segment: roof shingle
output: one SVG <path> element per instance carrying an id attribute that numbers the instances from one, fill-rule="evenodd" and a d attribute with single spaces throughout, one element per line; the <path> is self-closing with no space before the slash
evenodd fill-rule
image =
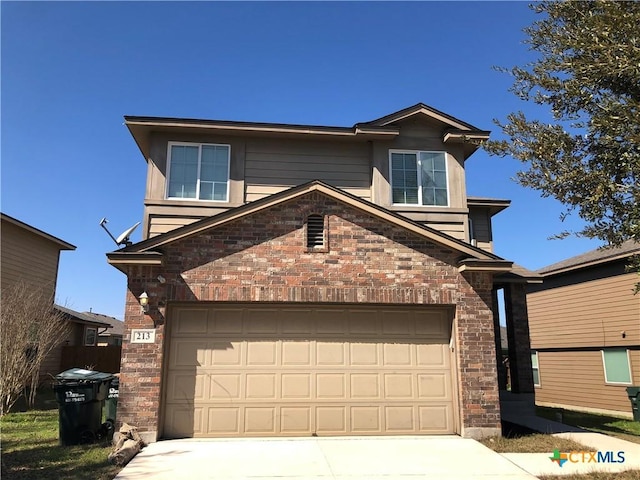
<path id="1" fill-rule="evenodd" d="M 547 276 L 603 263 L 605 263 L 619 259 L 626 258 L 636 254 L 640 254 L 640 244 L 634 240 L 628 240 L 618 247 L 601 247 L 556 263 L 550 265 L 537 270 L 537 273 Z"/>

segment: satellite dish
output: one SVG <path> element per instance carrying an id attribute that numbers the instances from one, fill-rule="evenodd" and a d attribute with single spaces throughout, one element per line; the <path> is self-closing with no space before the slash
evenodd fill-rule
<path id="1" fill-rule="evenodd" d="M 120 245 L 124 244 L 128 246 L 132 243 L 129 238 L 130 236 L 133 232 L 140 224 L 140 222 L 138 222 L 126 230 L 121 234 L 117 237 L 116 242 L 119 246 Z"/>
<path id="2" fill-rule="evenodd" d="M 138 222 L 134 225 L 125 231 L 116 238 L 112 235 L 110 231 L 107 229 L 106 224 L 109 221 L 103 217 L 99 223 L 102 228 L 106 231 L 115 243 L 119 246 L 123 244 L 127 246 L 133 244 L 130 240 L 130 236 L 135 229 L 141 224 Z"/>

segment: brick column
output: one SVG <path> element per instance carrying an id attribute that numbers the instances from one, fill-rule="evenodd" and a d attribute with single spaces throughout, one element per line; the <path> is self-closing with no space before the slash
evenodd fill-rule
<path id="1" fill-rule="evenodd" d="M 125 311 L 125 331 L 122 348 L 122 358 L 120 374 L 120 386 L 117 413 L 117 429 L 125 422 L 138 428 L 140 434 L 145 442 L 156 442 L 159 423 L 160 394 L 162 371 L 162 359 L 164 336 L 164 322 L 158 310 L 158 299 L 164 296 L 163 288 L 155 278 L 157 274 L 148 267 L 133 267 L 129 273 Z M 155 329 L 155 343 L 131 343 L 131 329 Z M 145 290 L 150 300 L 150 310 L 147 314 L 142 312 L 138 297 Z"/>
<path id="2" fill-rule="evenodd" d="M 480 438 L 501 434 L 500 406 L 497 379 L 495 338 L 492 305 L 492 279 L 490 274 L 482 272 L 470 272 L 462 275 L 466 281 L 461 282 L 456 316 L 457 324 L 459 375 L 459 390 L 461 421 L 461 433 L 463 437 Z"/>
<path id="3" fill-rule="evenodd" d="M 526 285 L 522 283 L 511 283 L 505 285 L 504 289 L 508 339 L 509 343 L 509 356 L 511 376 L 511 392 L 516 393 L 534 393 L 530 343 L 526 297 Z"/>

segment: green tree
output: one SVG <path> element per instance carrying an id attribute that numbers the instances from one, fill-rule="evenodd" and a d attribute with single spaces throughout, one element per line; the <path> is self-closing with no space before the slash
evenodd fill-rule
<path id="1" fill-rule="evenodd" d="M 503 70 L 511 74 L 515 80 L 510 90 L 521 99 L 540 105 L 549 113 L 549 121 L 528 118 L 521 111 L 509 114 L 504 122 L 497 121 L 507 139 L 486 142 L 485 148 L 489 153 L 502 156 L 510 155 L 527 165 L 517 175 L 518 184 L 539 190 L 544 197 L 553 197 L 567 206 L 561 217 L 574 213 L 585 221 L 586 226 L 578 232 L 560 232 L 557 237 L 572 235 L 601 239 L 608 245 L 616 246 L 627 240 L 640 240 L 640 2 L 582 1 L 544 1 L 530 6 L 540 18 L 524 30 L 527 36 L 525 43 L 536 53 L 536 60 L 525 65 Z"/>

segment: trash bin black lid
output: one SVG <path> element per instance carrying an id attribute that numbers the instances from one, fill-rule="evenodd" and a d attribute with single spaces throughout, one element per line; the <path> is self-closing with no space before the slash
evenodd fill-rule
<path id="1" fill-rule="evenodd" d="M 61 383 L 72 382 L 101 382 L 109 380 L 113 378 L 113 374 L 94 371 L 78 368 L 73 368 L 62 372 L 55 377 L 57 381 Z"/>

